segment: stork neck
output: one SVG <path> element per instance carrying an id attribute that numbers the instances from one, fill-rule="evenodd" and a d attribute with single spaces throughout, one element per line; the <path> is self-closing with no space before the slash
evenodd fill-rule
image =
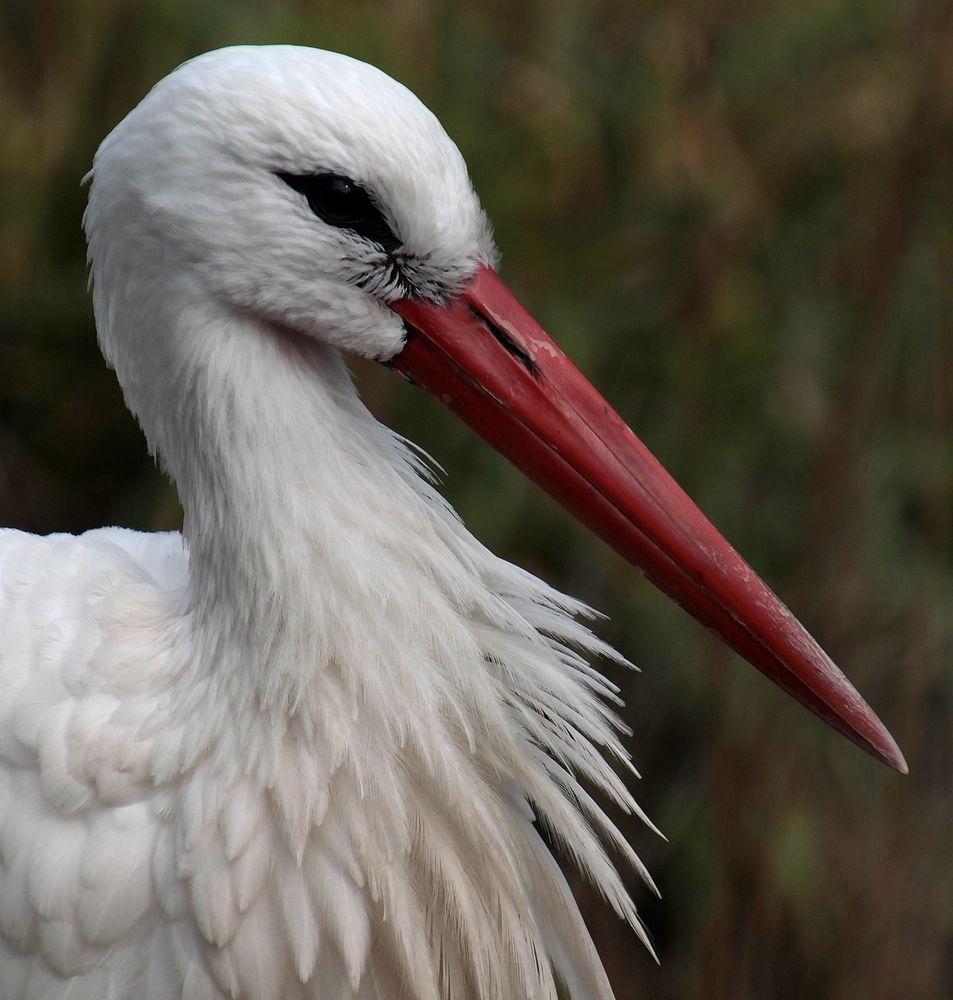
<path id="1" fill-rule="evenodd" d="M 213 661 L 241 659 L 253 684 L 298 702 L 301 684 L 341 656 L 334 646 L 356 630 L 372 608 L 383 614 L 389 592 L 400 586 L 399 577 L 388 573 L 401 540 L 411 545 L 427 518 L 419 480 L 398 440 L 372 417 L 360 401 L 339 353 L 320 343 L 244 317 L 206 336 L 200 356 L 192 366 L 179 418 L 171 433 L 184 437 L 161 448 L 180 489 L 190 553 L 190 611 L 209 641 L 223 651 Z"/>

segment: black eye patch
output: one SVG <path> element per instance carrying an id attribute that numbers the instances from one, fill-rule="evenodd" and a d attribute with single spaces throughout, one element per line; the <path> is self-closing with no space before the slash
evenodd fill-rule
<path id="1" fill-rule="evenodd" d="M 347 229 L 378 245 L 388 254 L 393 254 L 400 248 L 401 242 L 396 236 L 372 198 L 361 186 L 347 177 L 335 174 L 295 174 L 276 172 L 280 179 L 305 197 L 310 208 L 323 222 L 338 228 Z"/>

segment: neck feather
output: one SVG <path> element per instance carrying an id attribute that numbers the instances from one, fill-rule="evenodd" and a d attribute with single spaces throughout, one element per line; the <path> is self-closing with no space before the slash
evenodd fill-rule
<path id="1" fill-rule="evenodd" d="M 469 659 L 474 653 L 472 632 L 462 623 L 480 605 L 499 601 L 487 588 L 478 561 L 492 556 L 471 537 L 421 474 L 419 463 L 399 438 L 374 419 L 360 401 L 342 359 L 333 348 L 242 316 L 204 325 L 197 350 L 175 389 L 174 405 L 165 407 L 158 448 L 179 489 L 185 513 L 184 533 L 190 549 L 190 613 L 209 650 L 203 662 L 221 664 L 230 688 L 284 715 L 307 698 L 326 698 L 329 675 L 357 701 L 366 701 L 368 684 L 401 684 L 400 671 L 412 672 L 436 656 L 434 645 L 440 639 L 440 660 Z"/>

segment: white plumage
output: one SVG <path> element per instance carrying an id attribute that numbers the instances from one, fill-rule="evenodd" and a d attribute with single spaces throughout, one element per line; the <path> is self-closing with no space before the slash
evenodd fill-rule
<path id="1" fill-rule="evenodd" d="M 557 977 L 576 1000 L 610 997 L 606 977 L 562 876 L 537 832 L 533 813 L 645 941 L 635 910 L 599 838 L 642 867 L 579 778 L 631 811 L 638 807 L 605 758 L 626 764 L 611 687 L 586 661 L 615 654 L 578 622 L 587 610 L 487 551 L 465 529 L 428 482 L 417 456 L 367 413 L 355 393 L 337 348 L 385 359 L 399 351 L 404 335 L 379 252 L 345 230 L 323 224 L 276 174 L 327 169 L 359 180 L 386 202 L 419 290 L 437 296 L 456 288 L 495 253 L 460 155 L 430 113 L 406 90 L 369 66 L 321 51 L 276 47 L 221 50 L 188 63 L 162 82 L 103 144 L 96 158 L 86 222 L 99 338 L 150 444 L 179 487 L 185 514 L 184 537 L 112 529 L 40 538 L 8 530 L 0 538 L 0 1000 L 371 1000 L 554 998 Z"/>

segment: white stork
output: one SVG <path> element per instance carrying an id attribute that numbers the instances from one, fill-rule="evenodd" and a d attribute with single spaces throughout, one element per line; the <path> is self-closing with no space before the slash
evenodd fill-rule
<path id="1" fill-rule="evenodd" d="M 0 538 L 0 1000 L 554 1000 L 558 981 L 573 1000 L 608 1000 L 611 988 L 564 879 L 537 829 L 545 830 L 644 941 L 637 913 L 604 845 L 649 876 L 582 782 L 629 811 L 639 809 L 608 761 L 628 767 L 610 685 L 587 661 L 616 655 L 578 621 L 588 609 L 484 549 L 436 493 L 416 455 L 362 407 L 340 352 L 378 359 L 435 394 L 702 622 L 819 715 L 894 768 L 906 769 L 894 741 L 824 653 L 700 513 L 499 281 L 491 234 L 458 151 L 429 110 L 381 71 L 341 55 L 287 46 L 228 48 L 191 60 L 160 83 L 102 144 L 95 158 L 86 221 L 99 342 L 154 453 L 177 484 L 185 512 L 184 533 L 139 534 L 117 528 L 43 538 L 7 530 Z"/>

